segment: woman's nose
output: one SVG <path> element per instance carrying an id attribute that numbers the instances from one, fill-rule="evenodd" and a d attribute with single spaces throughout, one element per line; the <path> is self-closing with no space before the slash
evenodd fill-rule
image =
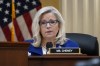
<path id="1" fill-rule="evenodd" d="M 47 22 L 46 27 L 51 27 L 50 23 L 48 23 Z"/>

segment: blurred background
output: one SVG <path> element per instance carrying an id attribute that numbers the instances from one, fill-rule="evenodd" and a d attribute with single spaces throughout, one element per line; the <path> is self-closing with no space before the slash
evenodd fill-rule
<path id="1" fill-rule="evenodd" d="M 87 60 L 83 61 L 79 61 L 74 65 L 77 66 L 100 66 L 100 58 L 94 58 Z"/>

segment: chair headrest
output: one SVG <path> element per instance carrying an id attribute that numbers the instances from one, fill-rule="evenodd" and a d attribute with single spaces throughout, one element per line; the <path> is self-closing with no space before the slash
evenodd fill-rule
<path id="1" fill-rule="evenodd" d="M 77 42 L 78 43 L 80 48 L 81 48 L 81 52 L 84 54 L 91 55 L 95 56 L 94 55 L 98 56 L 99 55 L 99 51 L 97 38 L 91 35 L 78 33 L 66 33 L 66 37 L 72 40 Z"/>

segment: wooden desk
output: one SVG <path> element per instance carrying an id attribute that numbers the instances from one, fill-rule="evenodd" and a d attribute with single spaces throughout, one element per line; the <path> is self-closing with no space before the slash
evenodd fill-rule
<path id="1" fill-rule="evenodd" d="M 87 60 L 98 57 L 99 56 L 93 56 L 79 55 L 47 55 L 43 56 L 29 56 L 28 61 L 28 66 L 75 66 L 76 62 L 80 61 Z"/>
<path id="2" fill-rule="evenodd" d="M 72 54 L 68 55 L 70 54 L 64 55 L 66 54 L 61 55 L 60 53 L 60 55 L 56 54 L 52 55 L 36 56 L 29 56 L 29 58 L 27 54 L 28 50 L 28 47 L 30 43 L 18 42 L 0 42 L 0 66 L 74 66 L 76 62 L 84 60 L 86 60 L 97 57 L 99 56 L 87 56 L 83 54 Z"/>
<path id="3" fill-rule="evenodd" d="M 0 66 L 28 66 L 28 57 L 27 52 L 29 44 L 30 43 L 22 42 L 0 42 Z"/>

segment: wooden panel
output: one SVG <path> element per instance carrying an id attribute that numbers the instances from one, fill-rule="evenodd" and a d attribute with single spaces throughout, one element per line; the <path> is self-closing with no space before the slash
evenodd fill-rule
<path id="1" fill-rule="evenodd" d="M 42 4 L 42 7 L 49 6 L 53 6 L 59 10 L 60 9 L 59 4 L 59 0 L 40 0 Z"/>
<path id="2" fill-rule="evenodd" d="M 0 42 L 0 66 L 28 66 L 28 57 L 27 53 L 28 55 L 27 51 L 28 53 L 27 49 L 29 44 L 27 43 L 20 42 L 22 43 L 14 42 Z"/>
<path id="3" fill-rule="evenodd" d="M 38 56 L 29 56 L 28 61 L 29 61 L 28 66 L 75 66 L 76 62 L 86 60 L 88 60 L 92 58 L 95 58 L 97 56 L 91 56 L 81 55 L 77 55 L 73 54 L 75 55 L 52 55 Z"/>

